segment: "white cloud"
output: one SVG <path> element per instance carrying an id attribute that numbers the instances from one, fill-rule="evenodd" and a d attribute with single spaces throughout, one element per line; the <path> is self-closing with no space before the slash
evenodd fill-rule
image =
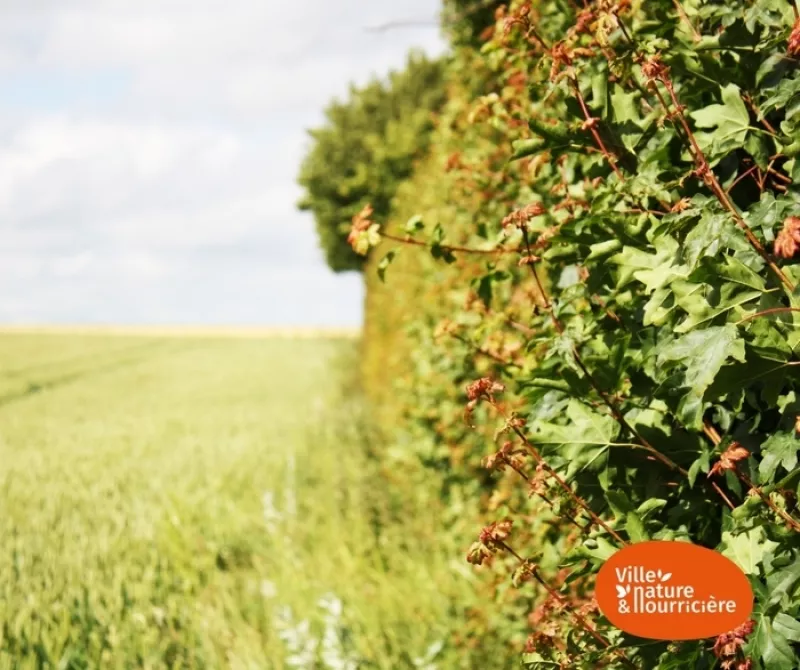
<path id="1" fill-rule="evenodd" d="M 442 45 L 434 28 L 371 32 L 364 29 L 396 19 L 435 19 L 439 0 L 409 0 L 401 5 L 387 0 L 302 0 L 291 4 L 254 0 L 220 3 L 216 0 L 70 0 L 5 0 L 0 23 L 0 307 L 0 320 L 121 321 L 279 323 L 356 323 L 360 316 L 361 290 L 358 276 L 336 276 L 325 269 L 309 216 L 294 209 L 300 192 L 294 181 L 307 140 L 306 127 L 319 123 L 329 98 L 345 94 L 349 84 L 402 65 L 409 46 L 440 52 Z"/>
<path id="2" fill-rule="evenodd" d="M 52 264 L 52 274 L 58 277 L 67 277 L 81 275 L 92 263 L 94 259 L 94 254 L 89 250 L 84 251 L 55 259 Z"/>

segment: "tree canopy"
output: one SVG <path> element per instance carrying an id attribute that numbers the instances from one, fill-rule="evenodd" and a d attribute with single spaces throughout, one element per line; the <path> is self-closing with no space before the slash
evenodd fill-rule
<path id="1" fill-rule="evenodd" d="M 313 212 L 319 239 L 330 267 L 337 272 L 360 269 L 364 261 L 346 243 L 346 233 L 352 217 L 370 202 L 378 217 L 387 217 L 398 185 L 411 175 L 415 160 L 425 154 L 433 126 L 433 114 L 445 102 L 444 61 L 430 59 L 418 52 L 411 52 L 404 70 L 391 72 L 385 80 L 375 79 L 361 88 L 351 85 L 348 100 L 332 102 L 326 110 L 326 124 L 309 132 L 313 142 L 302 164 L 298 180 L 305 192 L 299 204 L 300 209 Z"/>

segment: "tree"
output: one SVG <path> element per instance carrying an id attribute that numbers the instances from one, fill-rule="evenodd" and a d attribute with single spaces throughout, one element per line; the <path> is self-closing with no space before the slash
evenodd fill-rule
<path id="1" fill-rule="evenodd" d="M 444 65 L 443 60 L 432 60 L 417 52 L 411 52 L 404 70 L 391 72 L 386 80 L 375 79 L 361 89 L 351 85 L 348 99 L 343 102 L 334 100 L 326 110 L 326 125 L 308 132 L 314 141 L 302 164 L 298 181 L 306 192 L 298 205 L 301 210 L 313 212 L 320 242 L 330 267 L 337 272 L 360 269 L 364 259 L 353 252 L 345 240 L 350 220 L 366 203 L 371 203 L 378 219 L 389 215 L 393 197 L 399 184 L 411 175 L 415 161 L 425 154 L 433 126 L 433 115 L 445 102 Z"/>
<path id="2" fill-rule="evenodd" d="M 508 3 L 503 0 L 444 0 L 444 6 L 442 21 L 446 33 L 452 45 L 456 47 L 460 46 L 479 47 L 483 41 L 482 36 L 487 29 L 494 26 L 496 21 L 495 14 L 498 9 Z"/>

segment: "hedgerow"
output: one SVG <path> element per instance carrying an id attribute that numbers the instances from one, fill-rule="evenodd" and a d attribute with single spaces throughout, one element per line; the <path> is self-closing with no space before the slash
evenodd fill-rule
<path id="1" fill-rule="evenodd" d="M 399 190 L 391 218 L 376 217 L 367 209 L 354 218 L 349 241 L 362 251 L 370 246 L 364 374 L 380 423 L 431 467 L 443 469 L 453 519 L 480 506 L 487 522 L 466 557 L 485 576 L 486 609 L 467 613 L 462 645 L 479 650 L 481 635 L 499 636 L 521 651 L 529 668 L 715 668 L 790 670 L 800 667 L 800 471 L 798 467 L 800 303 L 800 163 L 800 24 L 797 7 L 784 0 L 743 2 L 599 0 L 585 5 L 564 0 L 540 0 L 500 7 L 480 49 L 458 46 L 449 64 L 450 96 L 434 134 L 430 156 Z M 739 564 L 751 580 L 756 600 L 751 623 L 718 639 L 673 643 L 640 640 L 616 630 L 602 617 L 591 595 L 594 574 L 619 547 L 649 539 L 688 541 L 716 549 Z"/>

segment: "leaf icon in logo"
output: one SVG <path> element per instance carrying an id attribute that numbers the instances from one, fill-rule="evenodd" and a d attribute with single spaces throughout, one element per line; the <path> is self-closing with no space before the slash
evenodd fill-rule
<path id="1" fill-rule="evenodd" d="M 661 581 L 662 583 L 667 581 L 671 578 L 672 574 L 673 573 L 669 572 L 664 574 L 661 577 Z"/>
<path id="2" fill-rule="evenodd" d="M 618 584 L 616 586 L 618 598 L 622 598 L 626 597 L 627 593 L 626 589 L 622 586 Z"/>

